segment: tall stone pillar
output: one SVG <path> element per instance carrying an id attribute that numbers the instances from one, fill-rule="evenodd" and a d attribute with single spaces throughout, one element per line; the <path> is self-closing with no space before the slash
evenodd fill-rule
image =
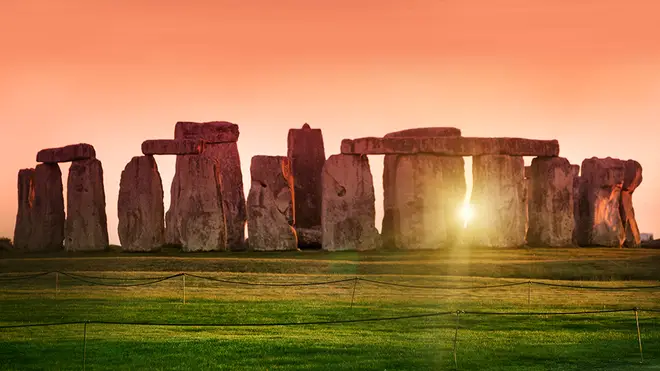
<path id="1" fill-rule="evenodd" d="M 364 250 L 375 249 L 380 246 L 380 237 L 375 226 L 375 198 L 372 175 L 370 170 L 368 158 L 364 156 L 354 155 L 333 155 L 326 161 L 322 175 L 323 194 L 322 211 L 322 248 L 327 251 L 350 250 Z"/>
<path id="2" fill-rule="evenodd" d="M 413 154 L 409 155 L 385 155 L 383 178 L 384 202 L 384 215 L 382 225 L 383 246 L 407 249 L 437 249 L 455 243 L 462 227 L 460 211 L 465 199 L 466 186 L 464 170 L 464 162 L 462 157 L 443 156 L 430 154 Z M 384 138 L 456 137 L 461 135 L 460 129 L 447 127 L 415 128 L 387 134 Z"/>
<path id="3" fill-rule="evenodd" d="M 527 236 L 527 243 L 532 246 L 545 247 L 565 247 L 573 245 L 574 223 L 574 198 L 573 194 L 574 180 L 574 174 L 571 164 L 567 159 L 559 157 L 537 157 L 532 160 L 531 169 L 531 196 L 529 200 L 529 228 Z"/>
<path id="4" fill-rule="evenodd" d="M 67 189 L 67 207 L 65 249 L 69 251 L 100 251 L 106 249 L 109 244 L 104 186 L 103 170 L 100 160 L 95 159 L 77 160 L 73 161 L 69 170 Z"/>
<path id="5" fill-rule="evenodd" d="M 321 213 L 322 193 L 321 176 L 326 159 L 322 132 L 321 129 L 311 129 L 307 123 L 300 129 L 289 129 L 287 143 L 287 155 L 290 161 L 294 179 L 295 211 L 295 228 L 312 229 L 321 225 Z"/>
<path id="6" fill-rule="evenodd" d="M 525 245 L 525 234 L 526 214 L 524 178 L 524 162 L 522 156 L 494 155 L 482 155 L 473 157 L 473 188 L 471 198 L 471 203 L 474 210 L 474 218 L 469 227 L 468 234 L 472 237 L 474 245 L 486 247 L 516 247 Z"/>
<path id="7" fill-rule="evenodd" d="M 236 251 L 245 249 L 244 243 L 245 237 L 245 229 L 247 218 L 245 197 L 244 193 L 241 166 L 237 143 L 239 136 L 239 127 L 235 124 L 223 121 L 202 123 L 188 122 L 177 122 L 175 129 L 175 139 L 203 140 L 205 144 L 201 156 L 214 160 L 218 168 L 218 180 L 221 185 L 223 205 L 227 226 L 227 243 L 230 250 Z M 173 189 L 176 182 L 181 182 L 176 173 L 173 182 Z"/>
<path id="8" fill-rule="evenodd" d="M 642 174 L 642 167 L 637 161 L 631 160 L 625 161 L 625 170 L 624 183 L 622 187 L 620 207 L 620 212 L 625 231 L 625 236 L 624 247 L 637 247 L 641 246 L 641 238 L 638 226 L 636 221 L 634 208 L 633 207 L 632 196 L 634 192 L 641 183 L 643 179 Z"/>
<path id="9" fill-rule="evenodd" d="M 14 249 L 23 250 L 30 250 L 30 237 L 32 233 L 32 210 L 35 199 L 35 169 L 21 169 L 18 174 L 18 207 L 13 242 Z"/>

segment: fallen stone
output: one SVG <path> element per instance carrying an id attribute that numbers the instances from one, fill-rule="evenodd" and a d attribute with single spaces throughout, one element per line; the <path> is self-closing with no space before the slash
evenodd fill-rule
<path id="1" fill-rule="evenodd" d="M 30 237 L 32 233 L 32 210 L 35 198 L 35 169 L 21 169 L 18 174 L 18 207 L 13 240 L 15 248 L 19 250 L 30 250 Z"/>
<path id="2" fill-rule="evenodd" d="M 641 243 L 641 247 L 644 248 L 653 248 L 655 249 L 660 248 L 660 239 L 657 239 L 653 240 L 644 241 Z"/>
<path id="3" fill-rule="evenodd" d="M 382 225 L 382 236 L 383 245 L 392 248 L 422 249 L 439 247 L 452 242 L 457 228 L 461 228 L 458 211 L 463 202 L 465 191 L 464 167 L 457 168 L 463 164 L 462 158 L 452 158 L 444 156 L 424 155 L 385 155 L 383 172 L 384 210 Z M 434 127 L 430 128 L 415 128 L 386 134 L 384 138 L 451 136 L 461 136 L 460 129 L 448 127 Z M 461 193 L 461 183 L 463 188 L 458 205 L 455 193 Z M 437 192 L 436 187 L 442 188 L 445 192 Z M 447 177 L 450 172 L 453 177 Z M 427 202 L 423 201 L 427 197 Z"/>
<path id="4" fill-rule="evenodd" d="M 176 155 L 199 154 L 203 152 L 204 146 L 204 142 L 201 140 L 145 140 L 142 144 L 141 148 L 144 155 Z"/>
<path id="5" fill-rule="evenodd" d="M 140 156 L 132 158 L 121 174 L 118 198 L 118 234 L 123 251 L 139 252 L 158 251 L 165 242 L 164 235 L 164 220 L 163 187 L 157 164 L 153 156 Z"/>
<path id="6" fill-rule="evenodd" d="M 474 217 L 468 226 L 467 236 L 471 236 L 474 245 L 485 247 L 519 247 L 525 245 L 526 208 L 524 191 L 524 162 L 521 156 L 493 155 L 486 155 L 473 157 L 473 188 L 470 201 L 474 211 Z"/>
<path id="7" fill-rule="evenodd" d="M 567 159 L 559 157 L 537 157 L 532 160 L 531 171 L 531 196 L 529 204 L 529 229 L 527 235 L 528 245 L 542 247 L 567 247 L 573 245 L 574 226 L 574 171 L 570 163 Z"/>
<path id="8" fill-rule="evenodd" d="M 78 161 L 76 160 L 94 159 L 96 156 L 95 150 L 93 146 L 89 144 L 82 143 L 56 148 L 44 149 L 38 152 L 36 159 L 37 162 L 46 163 L 56 163 Z"/>
<path id="9" fill-rule="evenodd" d="M 223 206 L 223 198 L 222 189 L 219 181 L 221 177 L 219 168 L 214 160 L 203 155 L 185 155 L 177 156 L 175 177 L 172 184 L 171 195 L 171 206 L 166 215 L 166 240 L 168 244 L 182 245 L 184 251 L 190 252 L 205 251 L 223 251 L 228 250 L 227 241 L 227 231 Z"/>
<path id="10" fill-rule="evenodd" d="M 31 210 L 31 232 L 27 249 L 30 251 L 57 251 L 62 250 L 63 246 L 65 227 L 65 217 L 62 178 L 61 171 L 58 164 L 54 163 L 38 164 L 35 169 L 34 178 L 34 198 Z"/>
<path id="11" fill-rule="evenodd" d="M 241 166 L 237 143 L 239 134 L 238 125 L 227 122 L 210 122 L 206 123 L 178 122 L 175 128 L 175 139 L 196 139 L 205 141 L 204 150 L 201 155 L 215 161 L 218 168 L 218 181 L 221 187 L 224 212 L 226 222 L 227 242 L 228 248 L 233 251 L 245 250 L 245 228 L 247 219 L 246 202 L 244 193 Z"/>
<path id="12" fill-rule="evenodd" d="M 271 189 L 263 183 L 258 181 L 252 181 L 250 190 L 247 201 L 248 209 L 248 229 L 250 248 L 254 251 L 279 251 L 298 250 L 298 243 L 295 231 L 292 226 L 290 226 L 286 217 L 278 208 L 276 200 Z"/>
<path id="13" fill-rule="evenodd" d="M 637 222 L 636 223 L 635 213 L 633 205 L 632 196 L 637 187 L 641 184 L 643 178 L 641 164 L 633 160 L 629 160 L 624 163 L 625 168 L 624 181 L 621 192 L 620 213 L 625 232 L 625 240 L 623 245 L 626 247 L 641 247 L 641 238 Z"/>
<path id="14" fill-rule="evenodd" d="M 192 122 L 177 122 L 175 128 L 175 138 L 178 139 L 202 140 L 208 143 L 226 143 L 237 142 L 240 134 L 238 125 L 229 122 L 221 121 L 215 121 L 202 123 Z"/>
<path id="15" fill-rule="evenodd" d="M 625 174 L 625 166 L 623 161 L 611 158 L 593 158 L 583 160 L 581 171 L 579 197 L 579 210 L 577 239 L 580 246 L 592 246 L 621 247 L 625 239 L 625 229 L 620 216 L 620 209 L 621 191 L 623 186 Z"/>
<path id="16" fill-rule="evenodd" d="M 341 142 L 341 154 L 366 155 L 407 154 L 409 155 L 423 153 L 448 156 L 470 156 L 493 155 L 528 156 L 545 156 L 550 157 L 559 155 L 559 145 L 557 140 L 537 140 L 518 138 L 485 138 L 451 137 L 409 138 L 377 138 L 371 137 L 352 140 L 345 139 Z"/>
<path id="17" fill-rule="evenodd" d="M 322 248 L 328 251 L 351 250 L 366 250 L 378 248 L 380 244 L 380 238 L 375 226 L 375 199 L 372 175 L 370 169 L 367 156 L 339 155 L 332 155 L 326 162 L 323 169 L 322 178 L 323 201 L 322 205 Z"/>
<path id="18" fill-rule="evenodd" d="M 313 228 L 296 228 L 296 232 L 298 239 L 298 244 L 299 248 L 304 249 L 320 249 L 322 246 L 322 234 L 321 225 Z"/>
<path id="19" fill-rule="evenodd" d="M 322 195 L 321 176 L 326 157 L 324 147 L 323 137 L 321 129 L 311 129 L 307 123 L 300 129 L 289 129 L 287 143 L 287 156 L 290 160 L 294 179 L 295 213 L 296 219 L 294 224 L 296 228 L 311 228 L 321 225 L 321 213 Z"/>
<path id="20" fill-rule="evenodd" d="M 106 202 L 104 188 L 104 181 L 102 165 L 98 159 L 74 160 L 69 169 L 67 189 L 67 200 L 66 235 L 64 245 L 66 251 L 103 251 L 109 246 L 106 210 Z"/>

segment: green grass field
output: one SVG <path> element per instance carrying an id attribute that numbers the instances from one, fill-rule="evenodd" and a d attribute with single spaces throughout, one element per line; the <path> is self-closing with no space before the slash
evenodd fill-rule
<path id="1" fill-rule="evenodd" d="M 452 370 L 456 364 L 460 370 L 660 370 L 660 313 L 643 310 L 660 308 L 660 289 L 599 291 L 523 284 L 516 286 L 472 290 L 386 286 L 363 281 L 350 281 L 320 286 L 280 287 L 240 285 L 206 280 L 188 276 L 185 280 L 185 305 L 183 276 L 146 286 L 120 287 L 92 285 L 62 274 L 51 274 L 24 281 L 0 280 L 0 325 L 90 321 L 84 334 L 84 324 L 6 329 L 0 329 L 0 370 L 57 370 L 84 369 L 93 370 L 299 369 L 304 370 Z M 162 276 L 184 272 L 220 279 L 256 283 L 290 284 L 359 277 L 407 285 L 455 287 L 480 287 L 532 280 L 539 282 L 613 287 L 659 285 L 660 250 L 592 249 L 511 249 L 503 250 L 337 253 L 311 252 L 261 254 L 251 253 L 184 254 L 173 251 L 150 255 L 131 255 L 109 252 L 71 256 L 64 254 L 19 256 L 5 253 L 0 260 L 0 278 L 54 270 L 108 278 L 90 281 L 111 284 L 139 283 L 147 281 L 120 279 Z M 428 317 L 354 323 L 278 326 L 161 326 L 165 324 L 247 324 L 353 320 L 441 313 L 453 313 Z M 634 311 L 580 315 L 496 315 L 477 312 L 520 313 L 590 311 L 628 309 L 638 307 L 644 359 L 641 363 Z M 150 322 L 160 326 L 100 324 L 95 322 Z"/>

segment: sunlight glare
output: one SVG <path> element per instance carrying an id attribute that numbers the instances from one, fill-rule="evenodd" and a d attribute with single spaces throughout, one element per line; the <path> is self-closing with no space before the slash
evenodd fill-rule
<path id="1" fill-rule="evenodd" d="M 467 228 L 468 223 L 473 219 L 474 213 L 472 206 L 472 205 L 466 202 L 463 205 L 460 212 L 464 223 L 464 228 Z"/>

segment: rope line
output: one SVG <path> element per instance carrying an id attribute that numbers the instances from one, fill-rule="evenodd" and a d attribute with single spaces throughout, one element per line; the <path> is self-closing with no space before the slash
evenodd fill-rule
<path id="1" fill-rule="evenodd" d="M 161 282 L 184 275 L 185 274 L 181 273 L 161 278 L 153 281 L 133 284 L 116 284 L 102 283 L 96 282 L 75 276 L 62 272 L 58 272 L 61 274 L 76 280 L 94 285 L 100 286 L 115 287 L 133 287 L 149 285 Z"/>
<path id="2" fill-rule="evenodd" d="M 499 312 L 477 311 L 469 311 L 459 310 L 390 317 L 377 317 L 357 319 L 319 321 L 289 322 L 244 323 L 188 323 L 144 322 L 110 321 L 97 320 L 83 321 L 77 321 L 53 323 L 38 323 L 11 325 L 1 325 L 0 329 L 8 329 L 59 326 L 81 324 L 122 325 L 147 326 L 176 327 L 272 327 L 293 326 L 316 325 L 326 325 L 371 322 L 392 321 L 410 319 L 426 318 L 460 314 L 469 315 L 527 316 L 550 315 L 582 315 L 629 312 L 636 310 L 640 312 L 660 312 L 660 310 L 656 309 L 630 308 L 626 309 L 600 310 L 586 311 L 560 312 Z"/>
<path id="3" fill-rule="evenodd" d="M 263 283 L 240 281 L 236 281 L 203 276 L 192 274 L 185 273 L 186 276 L 201 279 L 212 281 L 225 283 L 245 285 L 256 286 L 269 286 L 282 287 L 305 286 L 311 286 L 331 284 L 335 283 L 352 282 L 356 279 L 355 278 L 351 278 L 336 280 L 316 282 L 300 283 L 283 284 L 267 283 Z"/>
<path id="4" fill-rule="evenodd" d="M 433 286 L 415 285 L 394 283 L 375 280 L 358 277 L 358 280 L 375 284 L 391 286 L 410 288 L 429 289 L 446 289 L 451 290 L 453 289 L 460 290 L 464 289 L 468 290 L 473 289 L 487 289 L 505 287 L 517 286 L 527 284 L 527 282 L 513 283 L 509 283 L 496 285 L 464 286 L 460 287 L 448 286 Z"/>

